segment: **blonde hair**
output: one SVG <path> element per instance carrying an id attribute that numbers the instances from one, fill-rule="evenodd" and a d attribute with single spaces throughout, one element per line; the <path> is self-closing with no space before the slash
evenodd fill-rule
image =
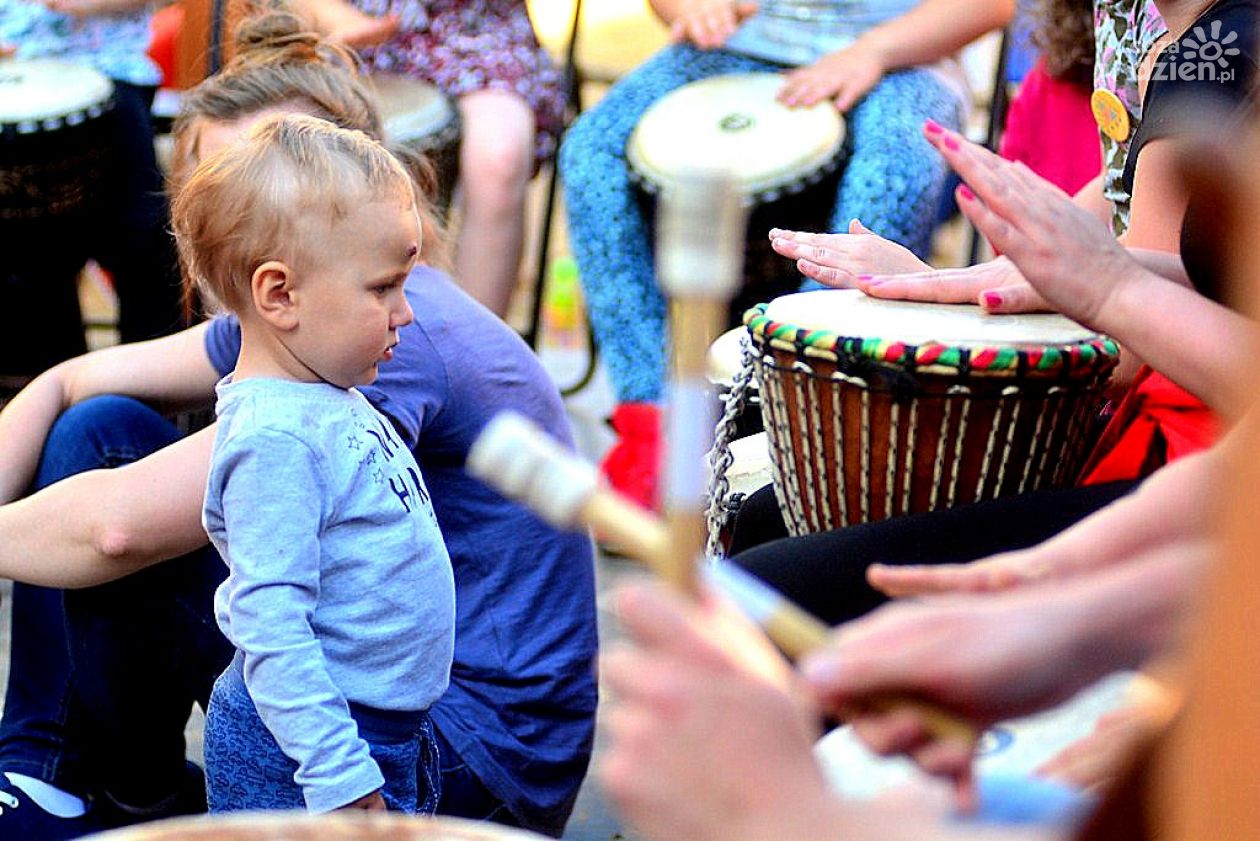
<path id="1" fill-rule="evenodd" d="M 402 164 L 364 132 L 339 128 L 325 120 L 303 114 L 282 114 L 266 118 L 253 127 L 246 138 L 201 162 L 181 186 L 172 203 L 172 220 L 179 252 L 188 279 L 205 296 L 240 315 L 251 303 L 250 285 L 255 269 L 272 259 L 294 266 L 311 266 L 316 244 L 302 234 L 299 223 L 315 216 L 334 224 L 366 201 L 396 200 L 404 206 L 415 206 L 415 185 Z"/>
<path id="2" fill-rule="evenodd" d="M 185 92 L 174 128 L 175 148 L 168 191 L 174 196 L 197 164 L 200 127 L 204 121 L 232 122 L 278 107 L 322 118 L 340 127 L 360 131 L 384 143 L 383 125 L 376 99 L 360 75 L 356 56 L 344 47 L 322 41 L 296 14 L 282 10 L 271 10 L 248 16 L 236 31 L 236 55 L 223 71 Z M 418 186 L 416 208 L 422 223 L 425 263 L 448 271 L 451 267 L 448 237 L 430 198 L 438 194 L 436 173 L 427 159 L 404 147 L 389 148 L 403 162 Z M 190 315 L 194 305 L 193 285 L 185 283 L 185 303 Z"/>

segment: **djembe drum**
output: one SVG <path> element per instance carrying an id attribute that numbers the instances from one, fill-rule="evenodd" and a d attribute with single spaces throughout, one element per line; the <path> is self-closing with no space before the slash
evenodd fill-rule
<path id="1" fill-rule="evenodd" d="M 771 227 L 802 230 L 825 230 L 835 201 L 847 137 L 843 118 L 828 101 L 808 108 L 789 108 L 774 100 L 784 78 L 776 73 L 741 73 L 715 76 L 680 87 L 650 106 L 629 138 L 626 152 L 632 178 L 640 187 L 645 213 L 653 213 L 655 195 L 677 183 L 681 174 L 713 168 L 734 173 L 739 179 L 739 189 L 750 211 L 742 290 L 735 298 L 731 311 L 738 314 L 754 303 L 797 288 L 800 282 L 794 267 L 771 249 L 766 234 Z"/>
<path id="2" fill-rule="evenodd" d="M 93 186 L 100 183 L 108 162 L 104 136 L 106 121 L 112 117 L 113 83 L 93 68 L 58 61 L 40 60 L 0 60 L 0 179 L 0 223 L 34 223 L 86 210 L 94 200 Z M 9 245 L 18 245 L 16 237 Z"/>
<path id="3" fill-rule="evenodd" d="M 86 350 L 74 276 L 82 266 L 82 249 L 73 244 L 99 210 L 104 197 L 100 188 L 114 161 L 108 140 L 115 117 L 112 81 L 92 68 L 53 60 L 0 59 L 0 244 L 0 373 L 0 392 L 12 390 L 52 364 Z M 41 325 L 39 342 L 27 341 L 33 317 Z"/>
<path id="4" fill-rule="evenodd" d="M 1115 342 L 1059 315 L 998 316 L 968 305 L 945 306 L 873 299 L 856 290 L 827 290 L 785 296 L 749 311 L 744 319 L 757 351 L 755 365 L 774 468 L 774 487 L 791 532 L 799 535 L 1073 482 L 1097 433 L 1102 390 L 1119 357 Z"/>
<path id="5" fill-rule="evenodd" d="M 299 812 L 240 813 L 187 817 L 136 825 L 91 836 L 98 841 L 537 841 L 543 836 L 494 824 L 443 817 L 408 816 L 397 813 L 359 811 L 355 810 L 315 815 Z"/>
<path id="6" fill-rule="evenodd" d="M 451 99 L 433 85 L 420 80 L 388 74 L 374 74 L 369 78 L 378 96 L 387 139 L 426 157 L 432 165 L 437 179 L 437 195 L 431 197 L 435 205 L 445 214 L 449 209 L 459 169 L 458 153 L 461 136 L 461 123 L 458 112 Z"/>

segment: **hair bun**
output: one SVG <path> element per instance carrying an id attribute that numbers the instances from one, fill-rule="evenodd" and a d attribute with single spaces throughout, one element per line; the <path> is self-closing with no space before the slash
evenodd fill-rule
<path id="1" fill-rule="evenodd" d="M 358 67 L 357 57 L 347 49 L 325 41 L 304 18 L 284 5 L 282 0 L 261 0 L 250 4 L 248 12 L 237 27 L 235 41 L 236 53 L 235 62 L 243 64 L 285 64 L 310 61 L 334 64 L 356 73 Z"/>

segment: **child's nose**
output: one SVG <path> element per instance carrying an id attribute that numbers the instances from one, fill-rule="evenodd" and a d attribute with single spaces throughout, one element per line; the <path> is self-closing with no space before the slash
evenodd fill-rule
<path id="1" fill-rule="evenodd" d="M 405 296 L 401 296 L 401 306 L 395 308 L 392 321 L 395 328 L 403 327 L 411 323 L 414 319 L 414 314 L 410 305 Z"/>

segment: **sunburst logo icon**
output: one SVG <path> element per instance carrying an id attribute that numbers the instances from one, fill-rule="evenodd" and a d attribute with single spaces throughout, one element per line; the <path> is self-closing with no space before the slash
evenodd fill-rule
<path id="1" fill-rule="evenodd" d="M 1215 62 L 1222 68 L 1226 68 L 1230 65 L 1227 57 L 1239 55 L 1240 51 L 1238 47 L 1228 46 L 1238 39 L 1238 33 L 1231 31 L 1221 38 L 1222 22 L 1214 19 L 1206 32 L 1203 26 L 1195 26 L 1191 35 L 1184 37 L 1181 41 L 1181 58 L 1189 60 L 1197 60 L 1201 62 Z"/>

